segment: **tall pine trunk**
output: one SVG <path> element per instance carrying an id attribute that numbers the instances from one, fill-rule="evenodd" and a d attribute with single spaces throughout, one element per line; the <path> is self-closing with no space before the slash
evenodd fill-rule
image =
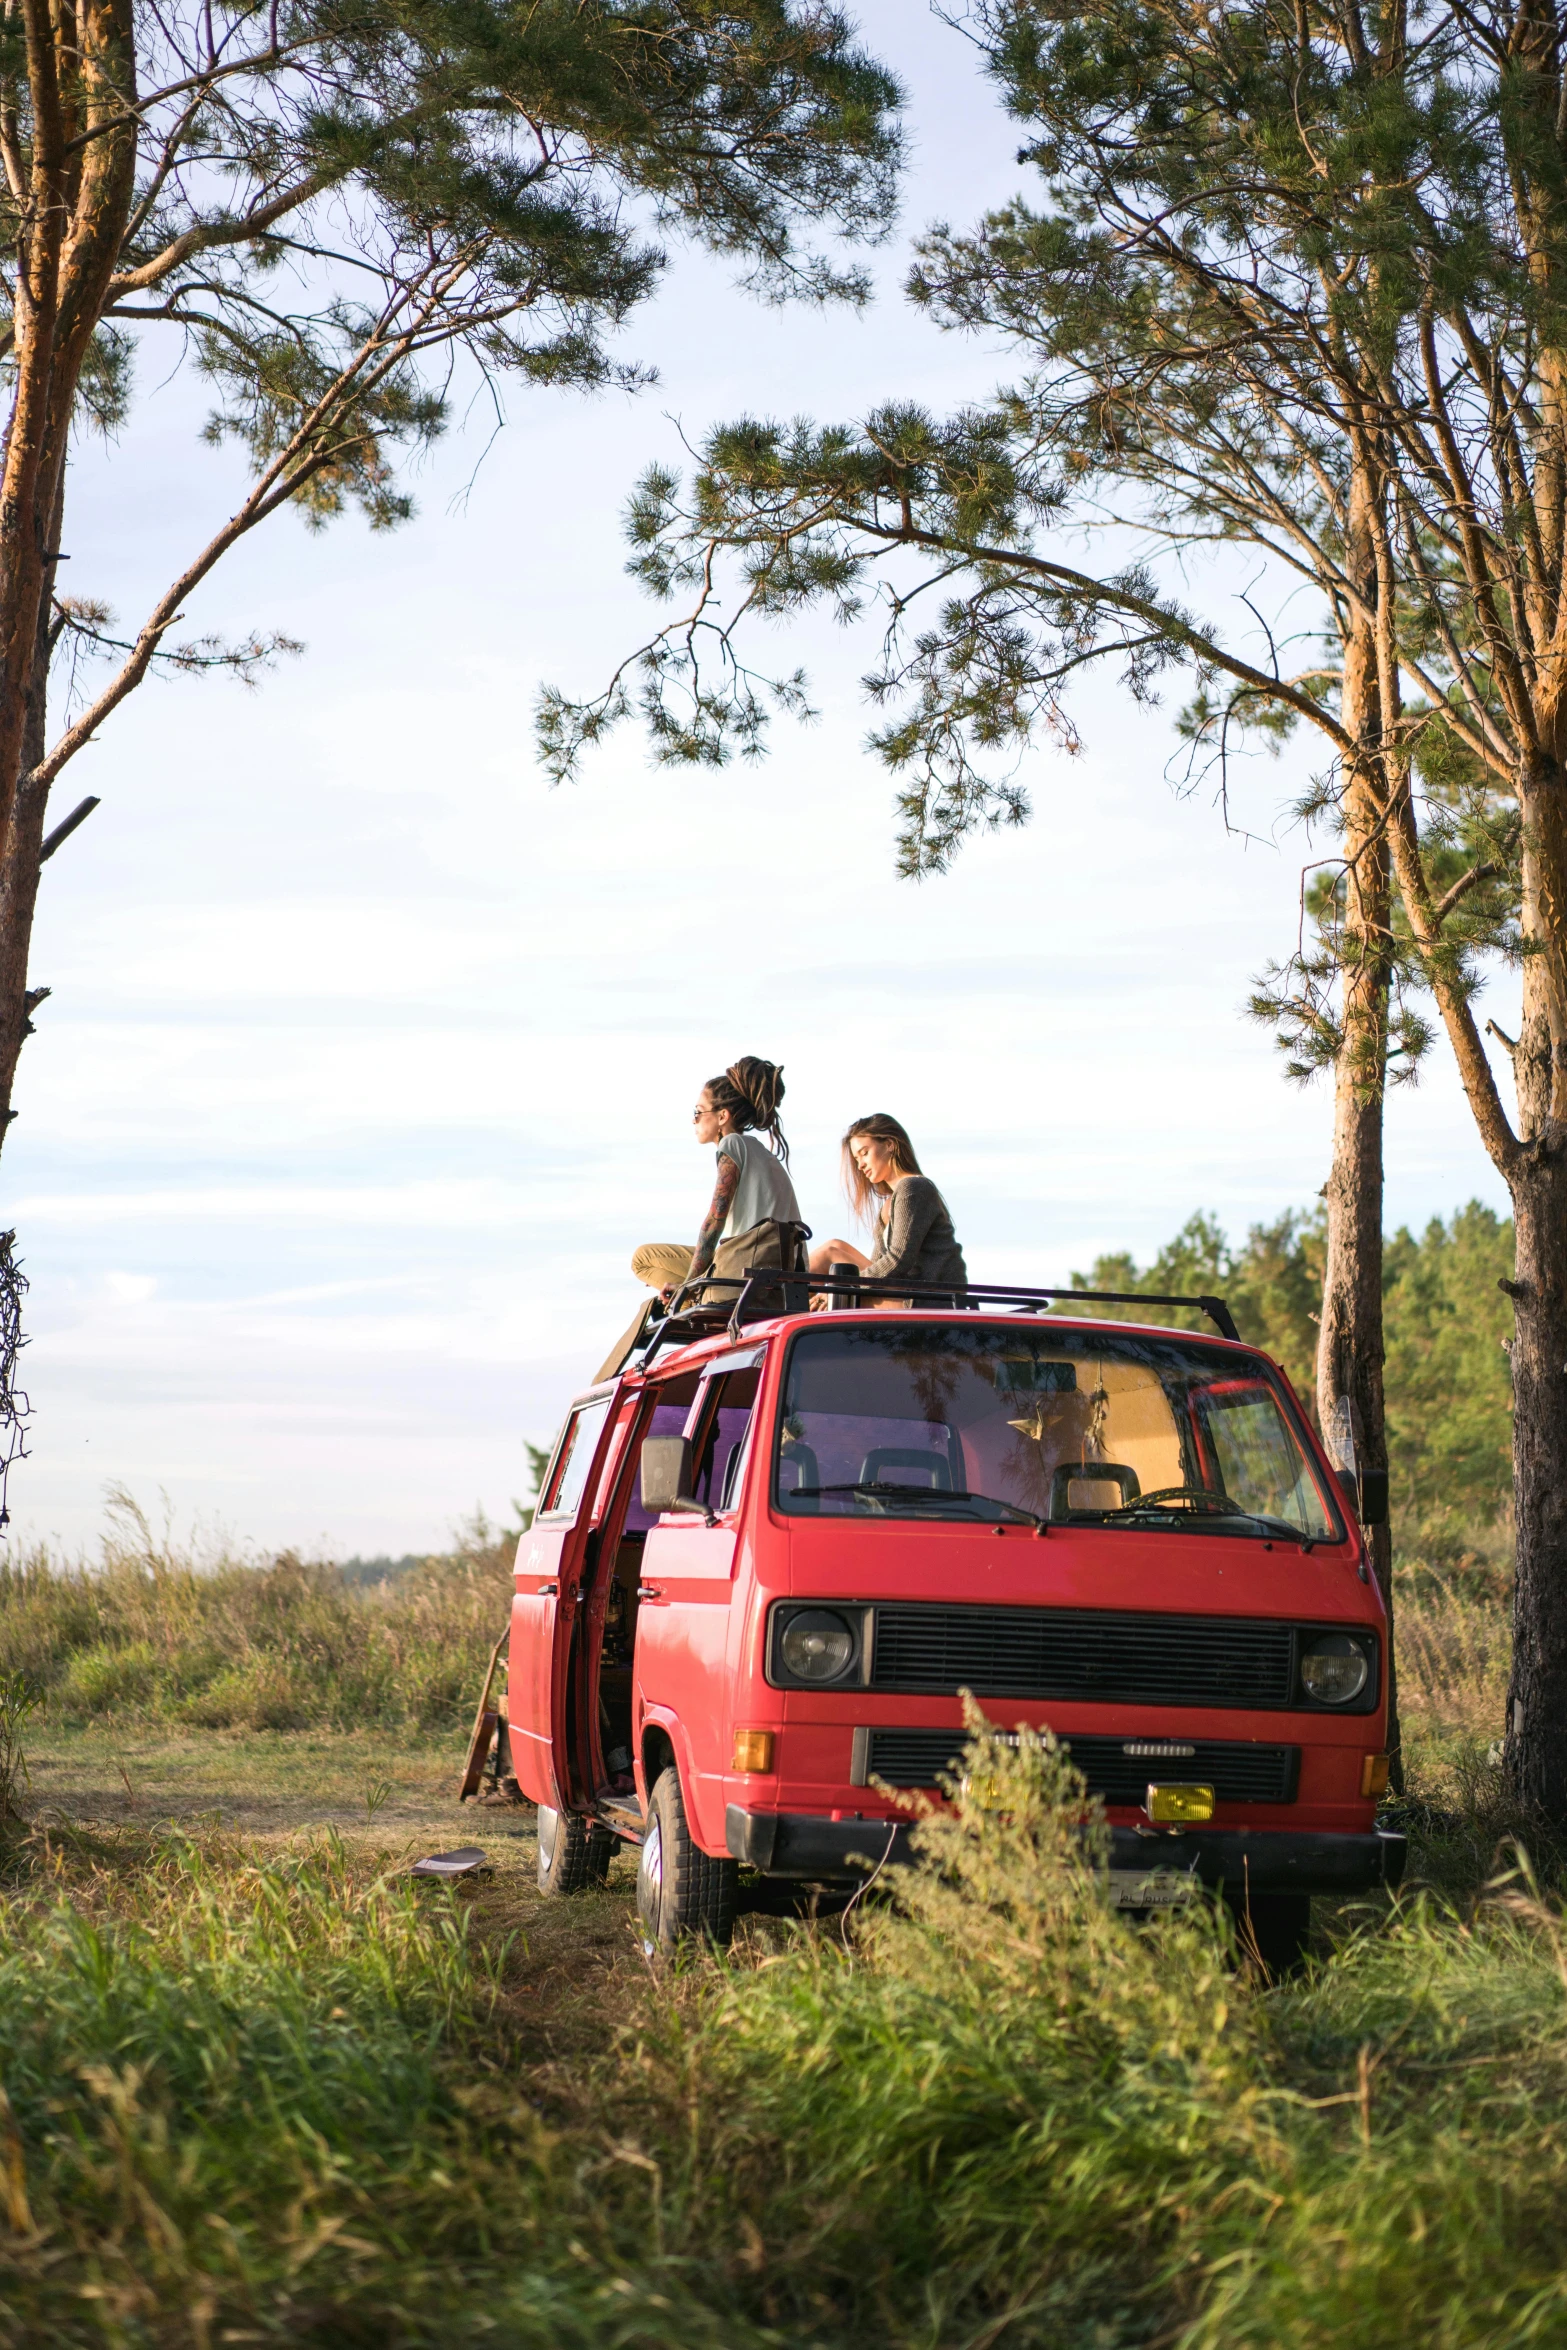
<path id="1" fill-rule="evenodd" d="M 82 369 L 125 231 L 134 194 L 135 72 L 131 0 L 77 0 L 74 8 L 52 8 L 48 0 L 21 0 L 30 143 L 19 209 L 11 375 L 13 398 L 0 461 L 0 1142 L 11 1121 L 16 1064 L 27 1029 L 28 965 L 49 791 L 36 773 L 43 761 L 51 613 L 68 445 Z M 15 142 L 19 109 L 14 85 L 0 93 Z"/>
<path id="2" fill-rule="evenodd" d="M 1348 1420 L 1355 1468 L 1386 1470 L 1383 1304 L 1383 1127 L 1388 1033 L 1390 866 L 1381 784 L 1384 697 L 1390 685 L 1378 647 L 1379 580 L 1373 529 L 1375 488 L 1364 456 L 1360 456 L 1351 483 L 1347 553 L 1361 608 L 1351 614 L 1345 635 L 1341 716 L 1359 751 L 1345 762 L 1341 813 L 1345 875 L 1339 946 L 1341 977 L 1341 1040 L 1335 1061 L 1332 1162 L 1326 1190 L 1327 1234 L 1316 1372 L 1318 1417 L 1325 1438 L 1343 1466 L 1350 1466 L 1340 1432 Z M 1370 1558 L 1388 1613 L 1389 1746 L 1393 1786 L 1403 1789 L 1394 1650 L 1390 1528 L 1385 1524 L 1366 1530 Z"/>
<path id="3" fill-rule="evenodd" d="M 1567 937 L 1567 771 L 1553 760 L 1525 778 L 1519 796 L 1524 819 L 1523 926 L 1525 941 L 1539 943 L 1523 962 L 1524 1019 L 1514 1061 L 1522 1144 L 1509 1171 L 1516 1235 L 1513 1342 L 1515 1492 L 1518 1534 L 1513 1658 L 1503 1759 L 1523 1808 L 1567 1832 L 1567 1408 Z"/>

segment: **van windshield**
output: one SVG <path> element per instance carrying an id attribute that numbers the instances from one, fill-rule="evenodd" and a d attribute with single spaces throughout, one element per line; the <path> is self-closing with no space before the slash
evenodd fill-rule
<path id="1" fill-rule="evenodd" d="M 787 1514 L 1031 1521 L 1328 1541 L 1344 1539 L 1337 1512 L 1327 1504 L 1265 1363 L 1184 1337 L 877 1322 L 845 1317 L 796 1336 L 791 1348 L 776 1443 L 775 1499 Z"/>

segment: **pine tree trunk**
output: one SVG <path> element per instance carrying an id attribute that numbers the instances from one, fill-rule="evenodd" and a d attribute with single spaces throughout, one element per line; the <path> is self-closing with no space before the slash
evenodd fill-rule
<path id="1" fill-rule="evenodd" d="M 1559 1832 L 1567 1828 L 1567 1457 L 1567 1125 L 1550 1120 L 1550 1129 L 1532 1138 L 1526 1164 L 1512 1184 L 1517 1241 L 1515 1335 L 1512 1352 L 1514 1391 L 1514 1460 L 1518 1537 L 1514 1651 L 1504 1754 L 1515 1791 L 1527 1813 L 1543 1816 Z"/>
<path id="2" fill-rule="evenodd" d="M 1540 946 L 1523 963 L 1524 1019 L 1513 1062 L 1523 1143 L 1509 1175 L 1515 1219 L 1514 1458 L 1517 1546 L 1513 1658 L 1503 1759 L 1521 1806 L 1559 1834 L 1567 1832 L 1567 944 L 1562 925 L 1567 896 L 1567 771 L 1554 760 L 1523 778 L 1519 797 L 1524 820 L 1523 933 Z"/>
<path id="3" fill-rule="evenodd" d="M 1379 589 L 1373 528 L 1375 487 L 1363 455 L 1351 484 L 1348 549 L 1363 607 L 1345 632 L 1341 716 L 1362 750 L 1344 765 L 1342 815 L 1345 882 L 1339 945 L 1342 996 L 1340 1044 L 1335 1062 L 1332 1164 L 1326 1189 L 1327 1237 L 1316 1371 L 1318 1417 L 1325 1440 L 1341 1466 L 1350 1467 L 1350 1447 L 1334 1443 L 1347 1408 L 1355 1469 L 1386 1469 L 1383 1303 L 1383 1126 L 1388 1033 L 1390 861 L 1379 787 L 1384 695 L 1397 689 L 1379 660 L 1375 619 Z M 1388 1612 L 1388 1734 L 1393 1788 L 1403 1792 L 1393 1632 L 1390 1528 L 1384 1525 L 1366 1530 L 1369 1556 Z"/>
<path id="4" fill-rule="evenodd" d="M 35 774 L 44 753 L 51 610 L 67 451 L 83 361 L 98 323 L 134 196 L 135 29 L 129 0 L 78 0 L 74 9 L 53 11 L 45 0 L 20 0 L 31 131 L 27 173 L 19 209 L 11 377 L 14 392 L 0 460 L 0 1143 L 9 1127 L 17 1062 L 27 1030 L 28 965 L 48 795 Z"/>
<path id="5" fill-rule="evenodd" d="M 1332 1164 L 1326 1189 L 1327 1236 L 1317 1363 L 1317 1416 L 1330 1449 L 1347 1402 L 1356 1470 L 1387 1466 L 1383 1366 L 1383 1130 L 1387 1005 L 1386 959 L 1381 947 L 1388 919 L 1388 862 L 1369 793 L 1351 778 L 1345 798 L 1345 852 L 1360 874 L 1357 955 L 1344 969 L 1343 1044 L 1336 1061 Z M 1393 1631 L 1390 1528 L 1383 1524 L 1367 1530 L 1368 1553 L 1388 1612 L 1389 1751 L 1394 1790 L 1403 1791 Z"/>

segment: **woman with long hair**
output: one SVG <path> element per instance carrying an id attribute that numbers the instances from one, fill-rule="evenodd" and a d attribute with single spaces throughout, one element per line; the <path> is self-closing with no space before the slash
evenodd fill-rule
<path id="1" fill-rule="evenodd" d="M 902 1279 L 959 1293 L 967 1287 L 967 1268 L 946 1203 L 934 1182 L 923 1173 L 909 1135 L 899 1121 L 883 1112 L 854 1120 L 843 1137 L 842 1158 L 846 1194 L 862 1223 L 874 1224 L 875 1246 L 870 1254 L 836 1237 L 811 1253 L 811 1273 L 828 1273 L 835 1264 L 851 1265 L 876 1282 Z M 893 1299 L 877 1302 L 894 1305 L 905 1301 Z"/>

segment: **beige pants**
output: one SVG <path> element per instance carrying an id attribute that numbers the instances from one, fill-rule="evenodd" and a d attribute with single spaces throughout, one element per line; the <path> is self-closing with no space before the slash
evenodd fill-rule
<path id="1" fill-rule="evenodd" d="M 687 1300 L 685 1304 L 732 1305 L 740 1295 L 732 1281 L 754 1268 L 805 1271 L 805 1256 L 798 1226 L 782 1226 L 770 1220 L 718 1244 L 711 1270 L 715 1275 L 729 1277 L 727 1284 Z M 646 1288 L 656 1293 L 682 1285 L 689 1277 L 694 1250 L 681 1244 L 647 1242 L 633 1251 L 631 1270 Z M 616 1375 L 644 1336 L 653 1302 L 650 1298 L 639 1310 L 596 1375 L 595 1383 Z M 782 1292 L 760 1296 L 752 1307 L 765 1313 L 780 1310 L 783 1300 Z"/>

